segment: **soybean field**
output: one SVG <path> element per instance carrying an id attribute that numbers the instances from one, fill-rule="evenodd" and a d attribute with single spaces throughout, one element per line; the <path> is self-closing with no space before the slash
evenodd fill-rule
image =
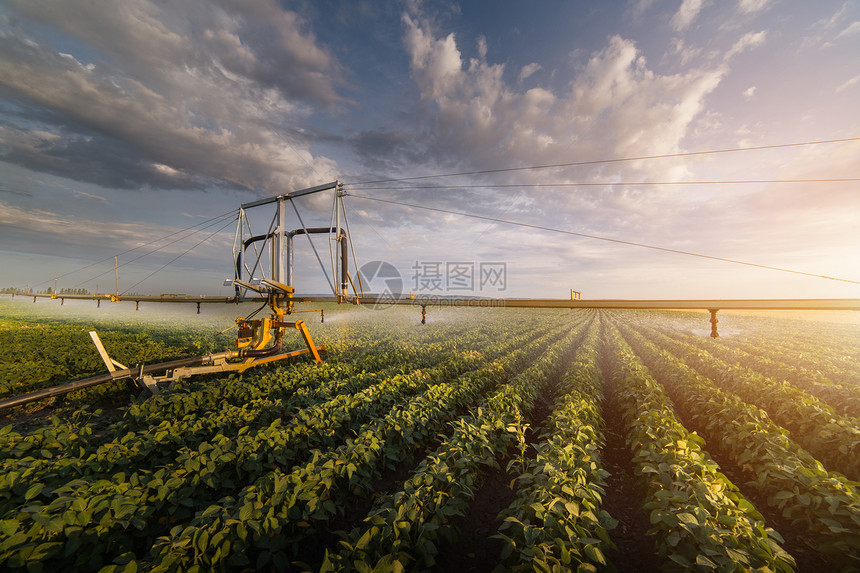
<path id="1" fill-rule="evenodd" d="M 860 566 L 860 322 L 823 322 L 780 316 L 720 314 L 722 337 L 710 339 L 706 312 L 489 309 L 429 309 L 425 326 L 415 309 L 331 308 L 322 324 L 307 318 L 317 341 L 327 345 L 326 361 L 318 366 L 305 358 L 227 376 L 211 375 L 182 381 L 157 396 L 144 397 L 123 382 L 82 390 L 48 402 L 0 412 L 0 571 L 240 571 L 853 571 Z M 102 372 L 104 367 L 88 336 L 94 318 L 34 319 L 18 311 L 0 319 L 0 398 Z M 216 337 L 217 324 L 140 325 L 129 321 L 97 325 L 107 351 L 128 366 L 227 348 L 231 337 Z"/>

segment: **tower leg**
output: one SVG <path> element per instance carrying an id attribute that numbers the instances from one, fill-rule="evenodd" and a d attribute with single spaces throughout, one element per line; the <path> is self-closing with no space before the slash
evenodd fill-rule
<path id="1" fill-rule="evenodd" d="M 314 359 L 317 363 L 321 363 L 322 359 L 319 354 L 317 349 L 305 324 L 304 321 L 298 320 L 300 321 L 296 321 L 295 326 L 300 332 Z"/>

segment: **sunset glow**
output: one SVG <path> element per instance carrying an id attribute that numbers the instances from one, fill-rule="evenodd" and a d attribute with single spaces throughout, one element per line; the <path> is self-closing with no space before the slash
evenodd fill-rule
<path id="1" fill-rule="evenodd" d="M 525 227 L 353 197 L 347 200 L 358 261 L 390 260 L 408 282 L 416 262 L 504 262 L 508 268 L 504 296 L 565 297 L 572 287 L 588 298 L 844 298 L 860 296 L 860 35 L 860 6 L 853 2 L 787 0 L 570 2 L 559 5 L 463 2 L 212 2 L 195 0 L 178 5 L 142 0 L 104 5 L 73 1 L 8 0 L 0 12 L 0 286 L 45 288 L 63 274 L 62 286 L 94 289 L 113 280 L 113 256 L 235 209 L 243 202 L 340 179 L 351 194 L 532 225 Z M 226 227 L 135 291 L 229 294 L 220 281 L 231 274 L 232 227 Z M 204 238 L 214 227 L 137 261 L 121 255 L 121 279 L 128 287 Z M 306 293 L 324 293 L 327 284 L 309 250 L 297 255 L 297 288 Z M 308 220 L 328 225 L 328 198 L 302 201 Z M 682 154 L 835 140 L 840 142 L 692 155 Z M 584 235 L 691 253 L 686 255 L 590 238 Z M 388 180 L 465 172 L 473 174 L 403 181 Z M 579 235 L 534 229 L 536 225 Z M 568 166 L 509 171 L 558 164 Z"/>

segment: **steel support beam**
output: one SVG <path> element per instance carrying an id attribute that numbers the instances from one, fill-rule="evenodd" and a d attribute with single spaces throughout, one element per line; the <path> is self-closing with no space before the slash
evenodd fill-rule
<path id="1" fill-rule="evenodd" d="M 405 297 L 397 298 L 370 296 L 360 297 L 361 304 L 445 307 L 539 308 L 645 309 L 664 310 L 828 310 L 860 310 L 860 299 L 639 299 L 611 299 L 579 300 L 557 299 L 501 298 L 481 298 Z M 172 295 L 120 295 L 119 301 L 137 302 L 223 304 L 236 302 L 236 297 Z M 295 296 L 294 302 L 338 303 L 338 296 Z M 110 295 L 64 295 L 68 300 L 110 300 Z M 51 298 L 51 294 L 29 294 L 35 298 Z M 245 298 L 247 302 L 265 301 L 264 297 Z"/>

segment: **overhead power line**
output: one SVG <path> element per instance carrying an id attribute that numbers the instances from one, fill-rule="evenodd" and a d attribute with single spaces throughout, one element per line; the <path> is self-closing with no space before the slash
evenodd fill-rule
<path id="1" fill-rule="evenodd" d="M 780 149 L 826 144 L 860 141 L 860 137 L 824 140 L 744 147 L 719 149 L 633 157 L 601 159 L 541 165 L 536 165 L 449 173 L 386 179 L 345 183 L 345 186 L 364 185 L 404 181 L 410 181 L 444 177 L 486 174 L 565 167 L 582 166 L 669 158 L 686 157 L 715 154 L 750 151 Z"/>
<path id="2" fill-rule="evenodd" d="M 223 215 L 209 219 L 190 228 L 175 232 L 161 238 L 117 254 L 117 257 L 134 251 L 141 248 L 185 232 L 190 231 L 187 235 L 177 238 L 165 244 L 145 252 L 118 265 L 117 268 L 122 268 L 140 259 L 169 247 L 187 239 L 194 235 L 221 223 L 225 220 L 234 221 L 236 211 L 232 211 Z M 111 273 L 115 270 L 111 269 L 99 274 L 88 278 L 73 286 L 73 289 Z M 99 263 L 95 263 L 79 270 L 91 267 Z M 190 230 L 201 225 L 204 225 L 196 230 Z M 111 259 L 104 259 L 103 262 Z"/>
<path id="3" fill-rule="evenodd" d="M 232 224 L 235 219 L 227 220 L 227 223 L 215 231 L 211 233 L 203 239 L 185 251 L 175 257 L 131 286 L 124 290 L 122 294 L 126 294 L 133 288 L 137 286 L 165 268 L 195 248 L 208 240 Z"/>
<path id="4" fill-rule="evenodd" d="M 610 182 L 572 182 L 556 183 L 512 184 L 474 184 L 462 185 L 454 184 L 394 186 L 380 187 L 361 187 L 360 190 L 412 190 L 435 189 L 482 189 L 505 188 L 542 188 L 565 187 L 599 187 L 622 186 L 662 186 L 709 185 L 762 184 L 830 183 L 845 182 L 860 182 L 860 177 L 856 178 L 804 179 L 738 180 L 686 181 L 644 181 L 632 182 L 628 181 Z"/>
<path id="5" fill-rule="evenodd" d="M 118 257 L 135 251 L 174 236 L 191 230 L 197 227 L 205 225 L 212 222 L 234 214 L 237 210 L 233 210 L 205 220 L 188 227 L 158 238 L 110 256 L 103 259 L 68 272 L 59 275 L 55 278 L 62 278 L 85 270 L 106 262 L 113 260 L 115 256 Z M 52 278 L 37 284 L 34 286 L 38 286 L 51 282 L 56 279 Z M 94 279 L 86 279 L 88 281 Z"/>
<path id="6" fill-rule="evenodd" d="M 736 264 L 765 269 L 831 280 L 856 284 L 860 284 L 859 281 L 771 266 L 680 250 L 617 239 L 575 232 L 567 230 L 479 215 L 451 210 L 365 196 L 348 193 L 347 195 L 355 198 L 386 203 L 413 208 L 483 220 L 498 223 L 523 227 L 604 241 L 672 253 Z"/>

